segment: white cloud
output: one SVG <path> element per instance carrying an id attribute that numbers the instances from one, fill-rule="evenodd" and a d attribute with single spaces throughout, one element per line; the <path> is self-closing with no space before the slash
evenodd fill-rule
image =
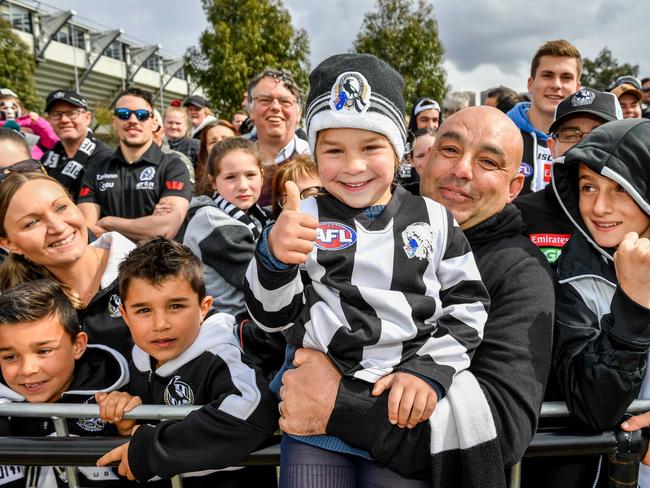
<path id="1" fill-rule="evenodd" d="M 650 76 L 650 62 L 646 32 L 648 19 L 647 2 L 625 2 L 621 0 L 594 0 L 590 2 L 570 2 L 566 0 L 548 0 L 544 2 L 532 2 L 528 0 L 465 0 L 461 1 L 433 0 L 433 4 L 441 39 L 446 49 L 447 83 L 459 90 L 479 90 L 502 84 L 520 91 L 525 90 L 530 61 L 537 47 L 547 40 L 565 38 L 574 43 L 584 56 L 593 58 L 607 45 L 618 61 L 640 64 L 642 76 Z M 188 46 L 196 43 L 206 24 L 199 0 L 180 2 L 176 0 L 113 0 L 110 5 L 100 0 L 59 0 L 56 7 L 64 9 L 74 8 L 82 16 L 113 28 L 121 27 L 130 35 L 150 43 L 161 43 L 164 49 L 178 55 L 183 54 Z M 311 43 L 311 62 L 313 67 L 329 55 L 348 51 L 361 25 L 364 14 L 375 6 L 375 0 L 284 0 L 292 16 L 294 26 L 307 30 Z"/>

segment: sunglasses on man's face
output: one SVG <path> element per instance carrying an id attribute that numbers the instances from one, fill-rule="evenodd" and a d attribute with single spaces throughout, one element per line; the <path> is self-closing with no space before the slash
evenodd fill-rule
<path id="1" fill-rule="evenodd" d="M 154 115 L 151 111 L 144 109 L 132 110 L 125 108 L 116 108 L 114 111 L 114 115 L 119 119 L 125 121 L 130 120 L 131 114 L 135 114 L 136 119 L 142 122 L 146 121 Z"/>
<path id="2" fill-rule="evenodd" d="M 29 160 L 20 161 L 4 167 L 1 167 L 2 163 L 0 163 L 0 182 L 4 180 L 9 174 L 14 173 L 39 172 L 45 173 L 44 168 L 38 160 L 28 159 Z"/>

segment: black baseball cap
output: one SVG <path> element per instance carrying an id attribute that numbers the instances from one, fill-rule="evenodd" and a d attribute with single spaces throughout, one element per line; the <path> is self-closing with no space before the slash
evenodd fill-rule
<path id="1" fill-rule="evenodd" d="M 201 108 L 210 108 L 209 105 L 208 101 L 204 98 L 198 95 L 192 95 L 187 98 L 183 103 L 183 107 L 188 107 L 186 106 L 192 105 Z"/>
<path id="2" fill-rule="evenodd" d="M 603 119 L 605 123 L 615 120 L 621 120 L 623 117 L 622 110 L 617 98 L 614 94 L 590 89 L 591 88 L 583 88 L 565 98 L 556 108 L 554 120 L 549 129 L 549 133 L 555 132 L 564 121 L 577 115 L 584 114 L 591 114 Z"/>
<path id="3" fill-rule="evenodd" d="M 88 111 L 88 105 L 85 99 L 79 94 L 73 91 L 59 90 L 55 90 L 48 95 L 46 99 L 45 112 L 49 112 L 52 106 L 57 102 L 62 101 L 83 109 Z"/>

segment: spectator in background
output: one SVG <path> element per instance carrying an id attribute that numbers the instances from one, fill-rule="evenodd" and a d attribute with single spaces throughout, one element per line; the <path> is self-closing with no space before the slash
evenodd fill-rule
<path id="1" fill-rule="evenodd" d="M 524 154 L 520 170 L 526 179 L 521 195 L 541 190 L 550 182 L 552 158 L 547 143 L 550 136 L 548 132 L 553 121 L 556 108 L 562 100 L 579 89 L 582 66 L 580 54 L 576 47 L 565 40 L 554 40 L 543 44 L 537 51 L 532 59 L 528 88 L 532 101 L 519 103 L 507 114 L 520 129 L 524 142 Z"/>
<path id="2" fill-rule="evenodd" d="M 439 104 L 431 98 L 419 98 L 414 105 L 410 114 L 408 130 L 414 132 L 419 129 L 430 129 L 437 130 L 441 122 L 441 112 Z"/>
<path id="3" fill-rule="evenodd" d="M 160 235 L 172 238 L 176 235 L 185 217 L 192 191 L 189 171 L 181 159 L 172 154 L 164 154 L 153 141 L 153 116 L 152 97 L 149 92 L 136 88 L 129 88 L 118 97 L 115 106 L 113 123 L 121 143 L 111 158 L 94 166 L 86 172 L 79 195 L 79 207 L 92 231 L 98 236 L 113 229 L 136 241 L 145 240 Z M 153 215 L 156 206 L 162 202 L 169 206 L 170 212 L 163 215 Z"/>
<path id="4" fill-rule="evenodd" d="M 157 109 L 154 109 L 153 124 L 152 130 L 153 138 L 153 142 L 160 147 L 163 143 L 164 138 L 163 121 L 162 117 L 160 113 Z"/>
<path id="5" fill-rule="evenodd" d="M 504 86 L 500 86 L 489 90 L 488 91 L 483 105 L 491 106 L 497 108 L 505 113 L 509 112 L 516 104 L 522 101 L 520 95 L 513 89 Z"/>
<path id="6" fill-rule="evenodd" d="M 301 199 L 318 195 L 322 186 L 317 167 L 311 156 L 305 154 L 296 156 L 280 167 L 274 176 L 272 182 L 272 194 L 273 198 L 272 209 L 273 218 L 277 219 L 286 201 L 286 181 L 293 181 L 297 185 Z"/>
<path id="7" fill-rule="evenodd" d="M 170 106 L 165 110 L 163 120 L 163 126 L 165 133 L 165 144 L 171 149 L 185 154 L 190 160 L 195 167 L 197 163 L 200 145 L 199 140 L 188 137 L 188 133 L 189 119 L 186 110 L 180 107 Z"/>
<path id="8" fill-rule="evenodd" d="M 40 160 L 45 152 L 53 148 L 58 139 L 52 127 L 46 120 L 35 112 L 25 110 L 16 94 L 11 90 L 3 87 L 0 91 L 0 121 L 6 121 L 13 120 L 20 126 L 21 130 L 24 134 L 33 158 Z"/>
<path id="9" fill-rule="evenodd" d="M 198 157 L 198 163 L 196 169 L 196 174 L 198 185 L 197 194 L 206 194 L 207 189 L 204 185 L 206 181 L 205 172 L 208 165 L 207 161 L 211 150 L 217 143 L 227 138 L 234 137 L 239 135 L 230 122 L 221 119 L 212 121 L 205 125 L 204 129 L 201 134 L 200 141 L 200 145 Z"/>
<path id="10" fill-rule="evenodd" d="M 201 131 L 206 124 L 217 119 L 216 118 L 210 109 L 208 101 L 204 98 L 198 95 L 191 95 L 183 103 L 183 107 L 185 107 L 192 126 L 190 137 L 195 139 L 199 139 Z"/>
<path id="11" fill-rule="evenodd" d="M 415 195 L 419 195 L 420 177 L 430 149 L 434 145 L 436 131 L 429 128 L 419 129 L 413 132 L 409 132 L 407 140 L 411 151 L 405 156 L 405 160 L 400 166 L 400 175 L 402 186 Z"/>
<path id="12" fill-rule="evenodd" d="M 642 114 L 641 101 L 643 97 L 643 93 L 641 89 L 641 83 L 636 77 L 630 76 L 620 76 L 615 82 L 613 88 L 609 91 L 614 94 L 618 99 L 622 109 L 624 118 L 641 118 Z"/>
<path id="13" fill-rule="evenodd" d="M 470 97 L 468 93 L 464 92 L 457 91 L 455 92 L 451 92 L 446 95 L 443 103 L 444 109 L 444 116 L 445 118 L 457 112 L 463 108 L 470 106 Z"/>
<path id="14" fill-rule="evenodd" d="M 88 105 L 85 99 L 79 94 L 72 91 L 56 90 L 47 95 L 45 110 L 48 114 L 48 118 L 59 140 L 52 149 L 46 152 L 42 158 L 42 162 L 49 175 L 55 178 L 66 187 L 75 200 L 79 192 L 85 170 L 97 162 L 105 160 L 111 157 L 113 150 L 103 142 L 95 138 L 93 132 L 89 127 L 92 121 L 92 114 L 88 109 Z"/>
<path id="15" fill-rule="evenodd" d="M 641 89 L 643 93 L 642 105 L 643 111 L 643 118 L 650 118 L 650 77 L 646 77 L 641 80 L 642 87 Z"/>
<path id="16" fill-rule="evenodd" d="M 296 134 L 302 111 L 302 91 L 294 79 L 290 72 L 284 70 L 266 69 L 250 80 L 247 89 L 251 118 L 255 124 L 256 135 L 250 138 L 257 142 L 261 157 L 265 167 L 264 176 L 264 183 L 259 203 L 263 206 L 269 205 L 271 201 L 271 193 L 270 186 L 272 177 L 277 167 L 295 155 L 309 153 L 309 148 L 306 141 L 299 138 Z"/>
<path id="17" fill-rule="evenodd" d="M 231 122 L 236 130 L 240 130 L 239 129 L 242 124 L 248 117 L 248 113 L 244 110 L 239 110 L 233 114 Z"/>

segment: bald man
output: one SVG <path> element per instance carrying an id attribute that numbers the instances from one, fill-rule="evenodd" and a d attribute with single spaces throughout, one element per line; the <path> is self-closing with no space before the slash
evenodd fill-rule
<path id="1" fill-rule="evenodd" d="M 518 171 L 523 148 L 520 132 L 511 120 L 495 107 L 468 107 L 449 117 L 439 129 L 435 143 L 429 153 L 421 182 L 421 194 L 441 202 L 452 212 L 469 241 L 483 280 L 490 293 L 492 302 L 482 342 L 476 352 L 469 369 L 477 380 L 489 407 L 496 432 L 495 461 L 507 469 L 521 458 L 535 431 L 550 363 L 554 300 L 553 284 L 548 263 L 537 247 L 520 234 L 523 224 L 519 211 L 511 203 L 523 186 L 523 176 Z M 286 372 L 283 378 L 280 426 L 284 432 L 300 435 L 330 434 L 370 453 L 374 460 L 408 477 L 424 479 L 441 476 L 449 486 L 461 486 L 469 470 L 450 467 L 435 475 L 431 471 L 431 438 L 436 436 L 428 422 L 420 423 L 414 429 L 401 428 L 388 422 L 386 394 L 374 398 L 365 383 L 339 374 L 323 353 L 301 348 L 294 357 L 298 368 Z M 489 468 L 478 463 L 473 466 L 477 470 Z"/>

